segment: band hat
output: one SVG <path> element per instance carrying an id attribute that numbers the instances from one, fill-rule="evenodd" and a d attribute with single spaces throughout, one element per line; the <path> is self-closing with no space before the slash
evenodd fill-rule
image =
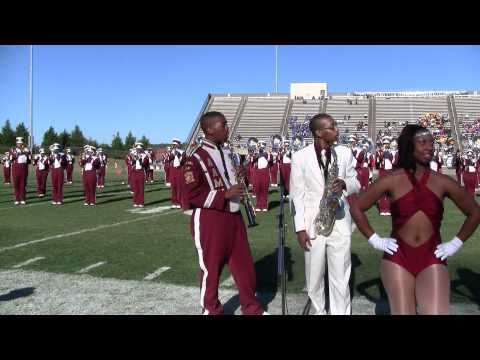
<path id="1" fill-rule="evenodd" d="M 23 145 L 23 137 L 16 137 L 16 143 L 22 143 Z"/>
<path id="2" fill-rule="evenodd" d="M 60 148 L 59 144 L 55 143 L 50 146 L 50 150 L 59 150 Z"/>
<path id="3" fill-rule="evenodd" d="M 45 153 L 45 152 L 44 148 L 40 148 L 39 151 L 40 154 Z"/>
<path id="4" fill-rule="evenodd" d="M 70 148 L 66 148 L 66 152 L 71 152 L 71 149 Z"/>
<path id="5" fill-rule="evenodd" d="M 99 152 L 103 152 L 102 148 L 100 147 L 96 150 Z"/>
<path id="6" fill-rule="evenodd" d="M 176 144 L 180 145 L 181 143 L 181 141 L 177 138 L 173 138 L 172 140 L 172 144 L 176 143 Z"/>
<path id="7" fill-rule="evenodd" d="M 141 143 L 136 143 L 135 145 L 135 149 L 143 149 L 143 144 Z"/>
<path id="8" fill-rule="evenodd" d="M 386 138 L 384 139 L 383 140 L 383 144 L 390 144 L 390 140 Z"/>

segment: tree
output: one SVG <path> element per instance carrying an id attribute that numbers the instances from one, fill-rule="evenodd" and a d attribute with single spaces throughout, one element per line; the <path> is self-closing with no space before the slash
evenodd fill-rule
<path id="1" fill-rule="evenodd" d="M 28 144 L 29 142 L 29 132 L 23 122 L 20 122 L 17 126 L 15 132 L 15 136 L 18 137 L 22 137 L 25 144 Z"/>
<path id="2" fill-rule="evenodd" d="M 116 150 L 120 151 L 124 149 L 124 145 L 121 137 L 120 136 L 119 132 L 117 132 L 112 141 L 111 146 L 112 150 Z"/>
<path id="3" fill-rule="evenodd" d="M 83 134 L 78 125 L 75 125 L 75 127 L 71 134 L 70 142 L 72 147 L 83 147 L 86 143 L 86 139 Z"/>
<path id="4" fill-rule="evenodd" d="M 51 145 L 57 142 L 58 144 L 58 136 L 53 127 L 51 125 L 46 132 L 44 134 L 42 143 L 42 147 L 46 149 Z"/>
<path id="5" fill-rule="evenodd" d="M 133 147 L 135 142 L 136 142 L 136 137 L 133 136 L 130 130 L 125 139 L 125 149 L 127 149 L 127 150 Z"/>
<path id="6" fill-rule="evenodd" d="M 58 141 L 62 148 L 65 148 L 70 146 L 71 141 L 71 137 L 70 132 L 69 134 L 65 128 L 64 131 L 58 135 Z"/>
<path id="7" fill-rule="evenodd" d="M 93 140 L 90 136 L 90 138 L 88 138 L 88 144 L 94 146 L 96 148 L 98 148 L 98 143 L 94 138 Z"/>
<path id="8" fill-rule="evenodd" d="M 149 139 L 145 137 L 145 136 L 144 134 L 140 140 L 141 143 L 143 143 L 145 149 L 149 147 L 150 147 L 151 144 L 150 143 Z"/>
<path id="9" fill-rule="evenodd" d="M 11 120 L 7 119 L 1 133 L 0 140 L 1 145 L 11 147 L 15 145 L 15 133 L 11 127 L 10 121 Z"/>

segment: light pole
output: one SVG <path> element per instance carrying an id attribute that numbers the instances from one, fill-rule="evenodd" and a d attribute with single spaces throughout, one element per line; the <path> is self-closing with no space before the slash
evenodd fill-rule
<path id="1" fill-rule="evenodd" d="M 276 45 L 275 48 L 275 93 L 278 93 L 278 45 Z"/>
<path id="2" fill-rule="evenodd" d="M 33 137 L 33 45 L 30 45 L 30 53 L 29 74 L 29 118 L 30 122 L 29 137 L 29 149 L 33 149 L 34 140 Z"/>

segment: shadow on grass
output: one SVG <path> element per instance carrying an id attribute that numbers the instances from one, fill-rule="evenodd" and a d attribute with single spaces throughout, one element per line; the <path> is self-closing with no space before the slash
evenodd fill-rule
<path id="1" fill-rule="evenodd" d="M 475 303 L 480 307 L 480 274 L 475 272 L 470 269 L 466 268 L 460 268 L 456 270 L 459 278 L 451 282 L 451 288 L 452 292 L 465 297 L 471 301 Z M 466 293 L 460 290 L 461 286 L 467 289 L 468 293 Z"/>
<path id="2" fill-rule="evenodd" d="M 27 288 L 22 288 L 13 290 L 8 293 L 1 295 L 0 296 L 0 301 L 9 301 L 24 297 L 28 297 L 34 293 L 35 288 L 31 287 L 25 287 Z"/>
<path id="3" fill-rule="evenodd" d="M 278 262 L 278 248 L 272 253 L 267 255 L 255 262 L 254 267 L 255 265 L 257 288 L 257 298 L 266 312 L 268 310 L 268 306 L 275 297 L 279 289 Z M 294 279 L 292 254 L 289 247 L 285 247 L 285 270 L 287 278 L 287 284 Z M 231 298 L 223 305 L 225 315 L 233 315 L 240 306 L 239 295 L 237 294 Z"/>

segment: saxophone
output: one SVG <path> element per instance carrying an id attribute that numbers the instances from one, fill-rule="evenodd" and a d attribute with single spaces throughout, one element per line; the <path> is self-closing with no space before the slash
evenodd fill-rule
<path id="1" fill-rule="evenodd" d="M 332 232 L 335 221 L 336 210 L 341 207 L 342 203 L 340 198 L 341 194 L 335 193 L 332 190 L 333 183 L 338 176 L 338 170 L 337 155 L 333 147 L 331 149 L 331 156 L 333 160 L 328 170 L 328 174 L 325 183 L 325 189 L 322 198 L 320 202 L 319 211 L 314 221 L 315 230 L 316 234 L 324 236 L 329 236 Z"/>

